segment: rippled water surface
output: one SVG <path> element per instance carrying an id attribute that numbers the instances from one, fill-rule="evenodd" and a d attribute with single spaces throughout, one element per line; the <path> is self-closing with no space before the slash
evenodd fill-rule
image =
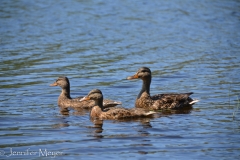
<path id="1" fill-rule="evenodd" d="M 94 159 L 99 158 L 110 159 L 147 159 L 151 158 L 178 159 L 240 159 L 240 132 L 239 120 L 240 113 L 236 110 L 239 105 L 240 81 L 240 0 L 216 0 L 212 1 L 204 0 L 200 1 L 190 0 L 151 1 L 109 0 L 74 0 L 68 1 L 60 0 L 50 1 L 44 0 L 26 1 L 2 0 L 0 6 L 0 87 L 0 159 L 31 159 L 53 157 L 60 159 Z M 49 87 L 59 76 L 66 76 L 70 79 L 72 97 L 86 95 L 91 89 L 100 88 L 106 98 L 122 101 L 124 107 L 129 108 L 134 107 L 134 102 L 141 86 L 141 80 L 129 81 L 125 77 L 133 75 L 141 66 L 147 66 L 152 70 L 153 78 L 151 86 L 151 94 L 170 92 L 194 92 L 192 98 L 201 99 L 188 114 L 166 114 L 160 113 L 153 118 L 138 119 L 130 121 L 104 121 L 102 128 L 93 124 L 89 119 L 88 111 L 79 112 L 71 110 L 69 115 L 62 115 L 57 105 L 57 99 L 61 91 L 59 87 Z"/>

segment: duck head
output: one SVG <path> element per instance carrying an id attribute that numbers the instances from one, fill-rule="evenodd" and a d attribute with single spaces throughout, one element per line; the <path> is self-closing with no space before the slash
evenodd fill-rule
<path id="1" fill-rule="evenodd" d="M 141 67 L 137 72 L 137 73 L 132 76 L 127 77 L 127 80 L 138 79 L 143 79 L 141 80 L 148 79 L 150 78 L 151 80 L 151 70 L 149 68 L 145 67 Z"/>
<path id="2" fill-rule="evenodd" d="M 63 89 L 66 89 L 70 87 L 70 83 L 67 77 L 60 77 L 52 84 L 49 85 L 52 86 L 59 86 Z"/>
<path id="3" fill-rule="evenodd" d="M 103 101 L 103 97 L 102 92 L 98 89 L 94 89 L 90 91 L 87 96 L 83 97 L 80 101 L 93 100 L 96 102 L 97 102 L 101 101 L 99 102 Z"/>

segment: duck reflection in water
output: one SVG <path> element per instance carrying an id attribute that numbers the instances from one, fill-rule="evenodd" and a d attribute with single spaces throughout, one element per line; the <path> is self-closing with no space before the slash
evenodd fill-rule
<path id="1" fill-rule="evenodd" d="M 97 129 L 93 132 L 98 133 L 102 133 L 103 129 L 102 126 L 103 128 L 103 120 L 102 120 L 94 119 L 96 120 L 91 120 L 94 125 L 93 128 Z M 101 135 L 100 137 L 102 137 Z"/>

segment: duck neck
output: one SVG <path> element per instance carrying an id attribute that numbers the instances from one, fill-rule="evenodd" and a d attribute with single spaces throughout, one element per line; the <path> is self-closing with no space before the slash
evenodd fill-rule
<path id="1" fill-rule="evenodd" d="M 95 101 L 95 106 L 96 106 L 100 107 L 103 112 L 104 107 L 103 106 L 103 98 L 101 98 L 96 100 Z"/>
<path id="2" fill-rule="evenodd" d="M 62 88 L 62 92 L 61 95 L 70 99 L 71 99 L 70 94 L 70 86 L 67 86 Z"/>
<path id="3" fill-rule="evenodd" d="M 141 93 L 139 93 L 137 98 L 140 98 L 143 92 L 144 93 L 145 92 L 150 95 L 150 91 L 151 77 L 143 79 L 142 88 L 140 92 Z"/>
<path id="4" fill-rule="evenodd" d="M 95 102 L 95 104 L 90 113 L 90 117 L 93 118 L 99 118 L 101 114 L 103 111 L 103 99 L 97 99 L 99 100 L 94 100 Z"/>

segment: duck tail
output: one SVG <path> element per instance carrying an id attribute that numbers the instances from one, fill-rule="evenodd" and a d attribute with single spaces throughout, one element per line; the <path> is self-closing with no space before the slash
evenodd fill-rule
<path id="1" fill-rule="evenodd" d="M 189 104 L 193 105 L 194 104 L 197 102 L 201 101 L 197 99 L 193 99 L 195 100 L 192 100 Z"/>

